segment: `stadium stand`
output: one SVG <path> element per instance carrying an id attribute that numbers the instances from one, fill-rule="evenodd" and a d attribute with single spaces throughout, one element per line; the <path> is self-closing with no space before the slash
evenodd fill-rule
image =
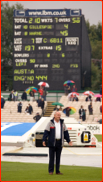
<path id="1" fill-rule="evenodd" d="M 38 111 L 41 116 L 42 116 L 42 109 L 37 107 L 37 103 L 36 101 L 32 102 L 28 101 L 21 101 L 23 105 L 22 108 L 22 113 L 18 113 L 17 110 L 17 103 L 18 105 L 19 101 L 6 101 L 4 107 L 4 109 L 1 109 L 1 121 L 4 122 L 35 122 L 35 120 L 33 118 L 36 114 Z M 63 95 L 60 99 L 59 102 L 63 104 L 65 106 L 61 108 L 63 109 L 70 106 L 75 108 L 78 111 L 72 115 L 70 115 L 70 117 L 75 118 L 78 122 L 85 123 L 90 124 L 88 123 L 96 124 L 98 120 L 102 119 L 102 113 L 100 113 L 100 107 L 102 104 L 102 102 L 95 102 L 95 98 L 93 96 L 92 106 L 93 104 L 93 115 L 89 115 L 88 106 L 90 104 L 89 100 L 87 103 L 85 100 L 86 96 L 82 95 L 79 95 L 78 97 L 79 101 L 78 102 L 74 101 L 69 101 L 68 96 Z M 80 119 L 79 118 L 79 114 L 78 112 L 81 105 L 83 105 L 83 108 L 87 110 L 86 113 L 86 119 L 87 120 L 83 121 Z M 25 113 L 25 110 L 27 106 L 29 103 L 31 104 L 33 108 L 33 112 L 32 115 L 29 115 Z M 50 104 L 52 104 L 52 102 L 50 103 L 46 101 L 45 100 L 44 113 L 45 113 L 48 108 L 50 111 Z M 51 114 L 49 116 L 53 117 L 55 112 L 55 111 L 52 110 L 53 108 L 51 110 Z M 67 116 L 61 111 L 60 110 L 62 118 Z M 48 107 L 47 108 L 47 103 L 49 103 Z"/>
<path id="2" fill-rule="evenodd" d="M 36 114 L 38 111 L 41 116 L 42 114 L 42 109 L 39 107 L 37 107 L 37 103 L 36 101 L 32 102 L 25 101 L 21 101 L 22 103 L 22 113 L 18 113 L 17 110 L 17 106 L 19 102 L 20 101 L 6 101 L 4 107 L 4 109 L 1 109 L 1 121 L 4 122 L 35 122 L 35 120 L 33 118 Z M 26 113 L 25 114 L 25 110 L 29 103 L 31 104 L 33 108 L 33 112 L 32 115 L 30 115 Z M 45 112 L 47 105 L 47 101 L 45 101 L 44 112 Z"/>
<path id="3" fill-rule="evenodd" d="M 69 101 L 68 96 L 63 95 L 60 99 L 59 102 L 63 104 L 65 106 L 61 108 L 63 109 L 70 106 L 75 108 L 77 110 L 76 113 L 75 113 L 72 115 L 69 116 L 72 117 L 76 119 L 82 123 L 86 123 L 90 124 L 88 123 L 96 124 L 99 119 L 102 119 L 102 114 L 100 112 L 100 107 L 102 104 L 102 102 L 95 102 L 95 98 L 91 98 L 93 99 L 92 103 L 93 107 L 93 115 L 89 115 L 88 106 L 90 104 L 89 100 L 87 103 L 85 100 L 86 96 L 80 95 L 82 96 L 78 96 L 79 101 L 78 102 L 74 101 Z M 79 118 L 79 114 L 78 112 L 82 104 L 83 106 L 83 108 L 86 109 L 86 119 L 87 120 L 83 121 L 80 119 Z M 60 113 L 61 111 L 61 116 L 63 117 L 67 117 L 66 116 L 61 110 Z M 51 115 L 52 118 L 55 112 L 54 110 Z"/>

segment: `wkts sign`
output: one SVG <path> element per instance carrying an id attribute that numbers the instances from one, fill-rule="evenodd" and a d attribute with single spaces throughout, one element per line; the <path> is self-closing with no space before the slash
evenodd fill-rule
<path id="1" fill-rule="evenodd" d="M 94 134 L 102 134 L 102 124 L 84 124 L 87 128 L 89 130 Z"/>

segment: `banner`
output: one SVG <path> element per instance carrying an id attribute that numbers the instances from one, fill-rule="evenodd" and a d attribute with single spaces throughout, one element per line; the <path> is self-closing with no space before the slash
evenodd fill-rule
<path id="1" fill-rule="evenodd" d="M 94 134 L 102 134 L 102 124 L 82 124 L 84 125 L 88 128 L 86 129 L 89 130 Z"/>

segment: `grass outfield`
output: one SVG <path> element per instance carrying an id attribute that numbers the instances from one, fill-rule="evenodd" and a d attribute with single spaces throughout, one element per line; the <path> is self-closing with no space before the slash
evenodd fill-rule
<path id="1" fill-rule="evenodd" d="M 60 167 L 60 171 L 64 174 L 62 175 L 57 175 L 54 173 L 53 175 L 49 175 L 48 172 L 48 164 L 42 164 L 28 163 L 10 162 L 1 162 L 1 180 L 4 181 L 102 181 L 102 168 L 92 167 L 74 166 L 69 166 L 61 165 Z"/>
<path id="2" fill-rule="evenodd" d="M 102 142 L 102 135 L 95 135 L 95 136 L 98 140 L 98 142 Z"/>

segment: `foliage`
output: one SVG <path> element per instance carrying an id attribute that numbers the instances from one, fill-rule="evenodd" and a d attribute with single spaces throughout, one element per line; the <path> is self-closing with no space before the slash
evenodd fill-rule
<path id="1" fill-rule="evenodd" d="M 102 59 L 102 23 L 99 22 L 97 25 L 91 25 L 90 27 L 90 24 L 88 20 L 87 19 L 86 23 L 88 34 L 91 46 L 92 52 L 92 58 L 97 59 Z"/>
<path id="2" fill-rule="evenodd" d="M 1 2 L 1 90 L 6 90 L 6 89 L 8 86 L 10 90 L 13 89 L 13 10 L 16 9 L 23 9 L 23 6 L 20 4 L 19 3 L 12 6 L 11 5 L 10 7 L 8 2 L 5 3 Z"/>
<path id="3" fill-rule="evenodd" d="M 97 66 L 93 63 L 91 63 L 91 89 L 94 90 L 98 90 L 98 87 L 99 89 L 102 82 L 102 70 L 98 68 L 100 67 Z"/>
<path id="4" fill-rule="evenodd" d="M 99 21 L 97 25 L 91 25 L 90 27 L 90 24 L 88 20 L 87 19 L 86 23 L 88 34 L 91 46 L 91 55 L 92 59 L 98 59 L 98 60 L 102 59 L 102 23 L 100 22 Z M 98 62 L 95 64 L 91 62 L 91 90 L 97 90 L 99 89 L 102 82 L 102 71 L 100 65 L 100 63 Z"/>

